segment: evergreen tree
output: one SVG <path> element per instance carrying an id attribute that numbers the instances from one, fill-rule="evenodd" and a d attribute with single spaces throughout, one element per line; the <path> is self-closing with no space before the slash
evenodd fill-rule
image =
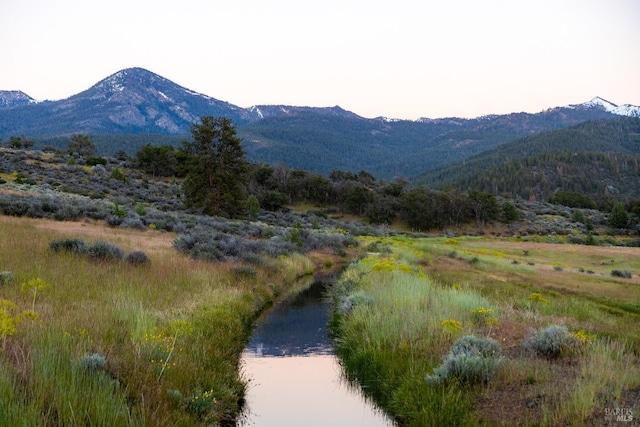
<path id="1" fill-rule="evenodd" d="M 235 217 L 240 215 L 244 212 L 245 186 L 248 180 L 247 167 L 240 138 L 236 137 L 236 128 L 229 119 L 222 117 L 202 116 L 200 124 L 192 124 L 191 131 L 193 141 L 184 141 L 182 149 L 187 156 L 186 177 L 183 183 L 183 188 L 185 195 L 185 203 L 187 207 L 201 209 L 207 214 Z"/>
<path id="2" fill-rule="evenodd" d="M 96 151 L 96 147 L 91 138 L 87 135 L 80 134 L 76 134 L 71 137 L 67 149 L 68 153 L 72 155 L 77 155 L 81 157 L 89 157 L 94 155 Z"/>
<path id="3" fill-rule="evenodd" d="M 517 208 L 511 203 L 507 202 L 502 205 L 502 215 L 504 222 L 508 223 L 514 221 L 518 218 L 519 214 Z"/>
<path id="4" fill-rule="evenodd" d="M 175 173 L 177 165 L 177 160 L 174 148 L 170 145 L 154 146 L 148 144 L 137 150 L 135 159 L 137 167 L 154 176 L 173 176 Z"/>
<path id="5" fill-rule="evenodd" d="M 629 216 L 623 203 L 616 203 L 612 209 L 608 217 L 608 221 L 611 226 L 617 228 L 626 228 L 629 220 Z"/>
<path id="6" fill-rule="evenodd" d="M 499 213 L 499 206 L 495 197 L 488 193 L 480 191 L 471 191 L 468 196 L 469 204 L 470 208 L 473 213 L 478 224 L 485 224 L 486 222 L 497 218 Z"/>

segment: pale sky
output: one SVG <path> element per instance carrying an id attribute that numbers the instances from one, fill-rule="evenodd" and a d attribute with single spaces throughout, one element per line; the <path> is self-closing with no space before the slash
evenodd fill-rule
<path id="1" fill-rule="evenodd" d="M 299 0 L 0 0 L 0 90 L 21 90 L 38 100 L 60 100 L 82 91 L 123 68 L 143 67 L 194 91 L 243 107 L 261 104 L 279 104 L 320 107 L 337 105 L 365 117 L 415 118 L 467 117 L 525 111 L 535 113 L 551 107 L 586 102 L 597 95 L 614 103 L 640 105 L 640 0 L 393 0 L 329 0 L 310 2 Z"/>

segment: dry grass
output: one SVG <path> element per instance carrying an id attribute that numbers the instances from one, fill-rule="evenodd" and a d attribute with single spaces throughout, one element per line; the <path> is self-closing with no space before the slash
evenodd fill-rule
<path id="1" fill-rule="evenodd" d="M 106 355 L 108 374 L 120 382 L 117 402 L 127 401 L 130 413 L 128 425 L 198 425 L 204 420 L 215 423 L 232 416 L 237 409 L 244 387 L 238 372 L 239 357 L 248 334 L 250 322 L 266 304 L 291 286 L 297 278 L 314 270 L 314 264 L 304 255 L 266 261 L 264 267 L 254 267 L 250 276 L 238 275 L 234 262 L 214 263 L 193 260 L 176 252 L 171 246 L 175 237 L 172 233 L 111 228 L 92 222 L 59 222 L 0 216 L 0 271 L 12 271 L 14 284 L 0 288 L 0 299 L 10 300 L 22 310 L 31 308 L 32 298 L 20 290 L 20 284 L 37 277 L 51 285 L 39 294 L 34 308 L 40 319 L 30 327 L 22 323 L 14 335 L 6 337 L 6 353 L 0 357 L 0 366 L 9 366 L 13 376 L 0 383 L 0 397 L 14 396 L 8 387 L 14 381 L 37 384 L 30 379 L 35 371 L 31 354 L 55 354 L 57 349 L 78 358 L 87 352 Z M 126 251 L 142 250 L 149 256 L 150 264 L 141 266 L 133 266 L 121 261 L 95 262 L 83 256 L 49 251 L 49 242 L 63 238 L 79 238 L 89 242 L 100 240 L 116 244 Z M 26 394 L 43 395 L 38 399 L 17 398 L 8 406 L 18 413 L 29 412 L 26 424 L 43 425 L 51 422 L 52 411 L 70 412 L 68 407 L 43 410 L 39 405 L 58 401 L 59 396 L 35 393 L 25 388 Z M 209 392 L 217 402 L 199 415 L 185 410 L 183 405 L 172 405 L 167 396 L 168 390 L 179 390 L 186 398 Z M 73 400 L 87 392 L 64 382 L 73 375 L 63 373 L 56 375 L 60 382 L 51 388 L 74 393 Z M 57 364 L 55 369 L 70 369 L 68 364 Z M 89 409 L 75 407 L 71 412 L 80 413 Z M 103 397 L 115 392 L 104 389 Z M 47 364 L 49 360 L 40 358 L 40 364 Z"/>
<path id="2" fill-rule="evenodd" d="M 502 301 L 501 309 L 504 316 L 498 325 L 486 332 L 502 344 L 509 361 L 496 381 L 480 392 L 475 407 L 485 422 L 499 425 L 530 424 L 562 425 L 589 421 L 589 426 L 604 423 L 604 407 L 640 408 L 640 401 L 631 402 L 624 397 L 639 385 L 640 362 L 629 351 L 622 348 L 620 342 L 631 344 L 638 352 L 640 348 L 636 326 L 640 316 L 636 311 L 640 295 L 640 248 L 549 244 L 486 239 L 460 239 L 454 245 L 440 243 L 435 247 L 440 254 L 426 270 L 444 282 L 458 281 Z M 550 324 L 565 324 L 574 330 L 586 330 L 598 335 L 615 337 L 621 341 L 608 343 L 607 339 L 583 354 L 551 362 L 523 355 L 520 344 L 529 329 Z M 631 280 L 611 277 L 611 268 L 629 269 L 635 273 Z M 548 302 L 527 301 L 527 295 L 539 292 Z M 472 265 L 464 257 L 477 256 L 479 261 Z M 455 257 L 450 256 L 452 246 L 463 256 Z"/>

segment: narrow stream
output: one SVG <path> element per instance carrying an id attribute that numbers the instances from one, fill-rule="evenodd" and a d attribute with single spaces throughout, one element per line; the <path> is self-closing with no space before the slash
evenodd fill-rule
<path id="1" fill-rule="evenodd" d="M 390 427 L 394 424 L 379 410 L 363 397 L 359 390 L 347 383 L 327 332 L 329 309 L 324 297 L 326 283 L 317 280 L 310 288 L 291 301 L 279 304 L 260 318 L 250 341 L 243 354 L 242 366 L 245 377 L 249 380 L 245 412 L 239 425 L 243 427 L 334 426 Z"/>

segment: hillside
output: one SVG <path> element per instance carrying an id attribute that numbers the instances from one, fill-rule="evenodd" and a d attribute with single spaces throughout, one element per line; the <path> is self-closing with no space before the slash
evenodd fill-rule
<path id="1" fill-rule="evenodd" d="M 640 194 L 640 118 L 620 117 L 615 119 L 590 121 L 565 129 L 546 132 L 516 140 L 466 160 L 461 163 L 427 173 L 418 178 L 415 182 L 435 188 L 451 187 L 465 189 L 473 189 L 528 199 L 546 200 L 555 192 L 561 190 L 586 194 L 599 201 L 613 195 L 617 199 L 637 198 Z"/>
<path id="2" fill-rule="evenodd" d="M 311 112 L 284 117 L 279 116 L 249 123 L 239 127 L 239 134 L 244 137 L 247 154 L 252 160 L 273 163 L 284 162 L 293 167 L 325 174 L 336 168 L 356 172 L 364 169 L 378 178 L 391 179 L 396 176 L 412 177 L 433 169 L 457 162 L 511 140 L 543 131 L 562 128 L 594 118 L 612 118 L 616 116 L 606 111 L 597 109 L 575 109 L 562 107 L 549 110 L 537 114 L 519 113 L 470 119 L 450 118 L 413 121 L 395 121 L 381 118 L 369 119 L 353 117 L 319 116 Z"/>
<path id="3" fill-rule="evenodd" d="M 398 176 L 413 177 L 434 169 L 458 162 L 512 140 L 541 132 L 568 127 L 588 120 L 626 116 L 640 116 L 640 108 L 632 105 L 619 106 L 597 97 L 586 103 L 553 108 L 537 113 L 517 113 L 469 118 L 422 118 L 416 121 L 361 117 L 338 106 L 320 107 L 273 105 L 260 105 L 244 108 L 198 93 L 142 68 L 130 68 L 114 73 L 86 90 L 62 100 L 37 102 L 20 91 L 0 91 L 0 138 L 6 140 L 13 136 L 23 135 L 36 141 L 36 148 L 52 145 L 62 149 L 71 135 L 81 133 L 91 135 L 99 149 L 100 154 L 111 155 L 120 150 L 132 155 L 145 143 L 177 145 L 188 134 L 190 126 L 204 115 L 228 117 L 238 126 L 249 160 L 273 164 L 285 163 L 291 167 L 326 174 L 336 169 L 356 172 L 364 170 L 386 180 Z"/>

